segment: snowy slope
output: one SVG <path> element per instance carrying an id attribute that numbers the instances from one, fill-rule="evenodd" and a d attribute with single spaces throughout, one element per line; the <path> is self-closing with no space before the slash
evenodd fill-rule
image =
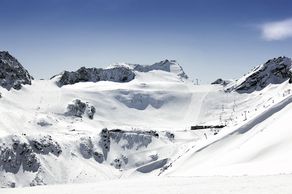
<path id="1" fill-rule="evenodd" d="M 137 169 L 137 172 L 151 171 L 162 166 L 177 150 L 177 146 L 186 142 L 200 139 L 200 136 L 190 131 L 182 133 L 180 130 L 188 129 L 199 114 L 199 110 L 190 108 L 190 104 L 199 104 L 209 90 L 216 87 L 202 86 L 201 92 L 195 93 L 191 82 L 184 80 L 175 72 L 154 69 L 148 72 L 135 71 L 135 79 L 126 83 L 121 83 L 108 81 L 90 82 L 83 82 L 59 87 L 56 83 L 58 76 L 51 80 L 33 80 L 31 86 L 24 86 L 20 91 L 1 89 L 2 97 L 0 101 L 1 143 L 1 164 L 0 181 L 2 186 L 23 186 L 59 183 L 96 181 L 126 176 Z M 87 102 L 96 108 L 94 118 L 67 116 L 67 106 L 72 103 L 75 99 L 79 99 L 83 102 Z M 99 143 L 103 141 L 101 132 L 103 128 L 125 130 L 121 132 L 110 131 L 109 152 L 105 154 L 103 148 Z M 148 164 L 153 165 L 159 166 L 140 168 Z M 147 133 L 155 130 L 154 135 Z M 54 149 L 61 153 L 55 154 Z"/>
<path id="2" fill-rule="evenodd" d="M 171 167 L 165 171 L 165 174 L 177 176 L 196 175 L 265 175 L 267 174 L 292 173 L 292 169 L 290 164 L 292 161 L 291 157 L 292 153 L 291 151 L 292 145 L 291 141 L 292 135 L 289 123 L 289 118 L 292 113 L 292 97 L 290 94 L 288 97 L 272 106 L 265 111 L 251 119 L 244 122 L 239 126 L 229 126 L 216 137 L 212 138 L 206 143 L 198 144 L 194 146 L 177 161 L 173 163 Z"/>
<path id="3" fill-rule="evenodd" d="M 150 193 L 155 194 L 178 194 L 176 193 L 184 194 L 195 193 L 218 194 L 237 194 L 242 193 L 247 194 L 273 194 L 277 193 L 286 194 L 290 194 L 292 189 L 291 182 L 292 175 L 279 175 L 275 176 L 261 176 L 225 177 L 173 177 L 169 178 L 161 177 L 157 178 L 157 177 L 134 179 L 102 181 L 97 183 L 83 184 L 73 184 L 36 187 L 19 188 L 11 189 L 2 189 L 1 194 L 40 194 L 38 193 L 49 194 L 53 193 L 58 194 L 81 194 L 79 193 L 88 194 L 96 193 L 125 194 L 135 194 L 137 193 L 146 194 Z"/>
<path id="4" fill-rule="evenodd" d="M 220 85 L 195 85 L 188 80 L 180 65 L 175 61 L 165 60 L 148 66 L 125 64 L 117 64 L 108 68 L 105 72 L 111 72 L 104 78 L 112 80 L 96 79 L 100 74 L 94 74 L 94 80 L 84 81 L 83 77 L 73 73 L 79 83 L 64 85 L 60 87 L 57 83 L 62 75 L 58 75 L 50 80 L 32 80 L 32 85 L 24 85 L 21 90 L 7 90 L 1 87 L 0 110 L 0 185 L 4 187 L 16 187 L 64 183 L 94 182 L 122 178 L 158 176 L 257 175 L 292 173 L 292 168 L 288 165 L 292 163 L 290 138 L 292 134 L 289 128 L 288 118 L 292 113 L 291 87 L 286 77 L 278 83 L 272 83 L 252 92 L 239 92 L 227 89 L 240 83 L 245 83 L 254 72 L 226 86 Z M 136 75 L 126 82 L 115 82 L 111 69 L 119 70 L 119 66 L 125 68 Z M 88 107 L 83 110 L 87 112 L 89 107 L 94 107 L 94 115 L 90 117 L 71 106 L 75 114 L 68 114 L 68 105 L 73 103 L 77 98 Z M 189 129 L 195 125 L 227 125 L 222 129 L 207 129 L 195 131 Z"/>

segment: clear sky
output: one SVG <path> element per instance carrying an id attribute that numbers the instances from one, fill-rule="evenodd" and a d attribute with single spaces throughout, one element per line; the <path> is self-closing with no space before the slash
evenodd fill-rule
<path id="1" fill-rule="evenodd" d="M 264 62 L 268 59 L 282 55 L 292 57 L 292 0 L 286 0 L 151 0 L 0 0 L 0 50 L 7 50 L 17 58 L 31 73 L 35 78 L 47 78 L 64 70 L 74 70 L 81 66 L 96 67 L 103 67 L 116 62 L 123 62 L 149 64 L 165 59 L 176 59 L 183 67 L 188 75 L 193 78 L 198 78 L 203 82 L 209 82 L 219 77 L 226 78 L 236 78 L 247 72 L 254 66 Z"/>

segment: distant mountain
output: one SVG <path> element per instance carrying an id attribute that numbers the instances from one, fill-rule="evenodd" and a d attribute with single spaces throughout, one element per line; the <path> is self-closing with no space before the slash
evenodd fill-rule
<path id="1" fill-rule="evenodd" d="M 292 66 L 291 59 L 283 56 L 283 57 L 274 58 L 269 60 L 265 63 L 261 65 L 258 66 L 249 73 L 236 81 L 227 88 L 227 91 L 236 91 L 240 93 L 249 93 L 257 90 L 261 90 L 270 84 L 279 84 L 289 80 L 289 83 L 292 83 L 292 69 L 291 71 Z"/>
<path id="2" fill-rule="evenodd" d="M 21 89 L 21 85 L 27 84 L 31 85 L 31 81 L 33 78 L 23 66 L 12 56 L 6 51 L 0 51 L 0 85 L 8 90 L 12 89 L 13 88 L 17 90 Z"/>
<path id="3" fill-rule="evenodd" d="M 128 82 L 134 79 L 135 75 L 132 70 L 129 69 L 125 67 L 117 67 L 109 69 L 95 68 L 90 68 L 82 67 L 76 71 L 68 72 L 70 71 L 64 71 L 57 82 L 57 85 L 60 87 L 64 85 L 71 85 L 80 82 L 93 82 L 103 81 L 124 82 Z"/>
<path id="4" fill-rule="evenodd" d="M 64 85 L 71 85 L 80 82 L 93 82 L 104 81 L 121 82 L 119 83 L 132 81 L 136 76 L 135 72 L 148 72 L 156 70 L 168 72 L 173 73 L 181 78 L 187 79 L 189 77 L 185 73 L 180 65 L 176 61 L 172 60 L 164 60 L 159 62 L 152 65 L 129 64 L 125 63 L 118 63 L 109 67 L 105 69 L 99 68 L 90 68 L 82 67 L 76 71 L 65 71 L 62 73 L 51 78 L 59 77 L 56 84 L 60 87 Z"/>
<path id="5" fill-rule="evenodd" d="M 221 85 L 225 86 L 229 84 L 231 81 L 227 80 L 224 80 L 220 78 L 219 78 L 210 84 L 215 85 Z"/>
<path id="6" fill-rule="evenodd" d="M 152 64 L 154 65 L 138 65 L 140 64 L 133 65 L 134 67 L 133 69 L 136 71 L 143 72 L 147 72 L 155 70 L 159 70 L 169 72 L 174 73 L 180 77 L 183 78 L 187 79 L 188 77 L 185 72 L 184 72 L 182 67 L 174 60 L 167 60 L 167 59 L 162 61 Z"/>

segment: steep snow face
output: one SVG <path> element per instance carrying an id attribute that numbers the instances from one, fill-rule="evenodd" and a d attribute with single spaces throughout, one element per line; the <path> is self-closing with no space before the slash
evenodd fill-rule
<path id="1" fill-rule="evenodd" d="M 12 56 L 7 52 L 6 51 L 2 51 L 1 53 L 0 51 L 0 85 L 8 90 L 12 88 L 16 89 L 17 90 L 21 89 L 21 86 L 25 84 L 31 84 L 31 79 L 32 81 L 33 77 L 29 75 L 28 71 Z"/>
<path id="2" fill-rule="evenodd" d="M 123 82 L 128 82 L 134 79 L 136 77 L 135 76 L 134 72 L 129 69 L 125 67 L 117 67 L 109 69 L 93 68 L 87 68 L 83 67 L 74 72 L 70 72 L 66 71 L 62 73 L 57 83 L 58 86 L 61 87 L 64 85 L 73 84 L 80 82 L 93 82 L 104 81 Z"/>
<path id="3" fill-rule="evenodd" d="M 230 86 L 228 86 L 227 91 L 235 90 L 236 91 L 242 93 L 248 93 L 252 92 L 256 90 L 261 90 L 270 84 L 278 84 L 282 83 L 287 80 L 289 80 L 289 83 L 292 83 L 292 69 L 291 71 L 292 66 L 291 59 L 286 57 L 279 57 L 277 58 L 271 59 L 269 60 L 265 63 L 257 67 L 251 72 L 240 79 Z"/>

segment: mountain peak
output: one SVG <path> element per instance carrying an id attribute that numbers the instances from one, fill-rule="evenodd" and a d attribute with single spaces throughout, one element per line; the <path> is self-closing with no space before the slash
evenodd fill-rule
<path id="1" fill-rule="evenodd" d="M 181 78 L 187 79 L 188 77 L 185 73 L 183 69 L 176 61 L 177 60 L 170 60 L 166 59 L 159 62 L 155 63 L 151 65 L 134 65 L 134 68 L 132 68 L 136 71 L 143 72 L 147 72 L 155 70 L 159 70 L 168 72 L 173 73 L 174 73 L 180 77 Z"/>
<path id="2" fill-rule="evenodd" d="M 230 91 L 234 90 L 241 93 L 248 93 L 265 88 L 267 85 L 272 84 L 279 84 L 284 82 L 285 81 L 289 80 L 289 83 L 292 83 L 292 63 L 290 58 L 283 56 L 279 56 L 281 57 L 274 58 L 267 61 L 267 62 L 256 67 L 249 73 L 244 76 L 238 80 L 230 87 L 226 90 Z"/>
<path id="3" fill-rule="evenodd" d="M 17 59 L 10 55 L 8 51 L 0 51 L 0 85 L 8 90 L 12 88 L 19 90 L 23 84 L 28 84 L 30 85 L 33 78 L 28 72 L 17 60 Z"/>

